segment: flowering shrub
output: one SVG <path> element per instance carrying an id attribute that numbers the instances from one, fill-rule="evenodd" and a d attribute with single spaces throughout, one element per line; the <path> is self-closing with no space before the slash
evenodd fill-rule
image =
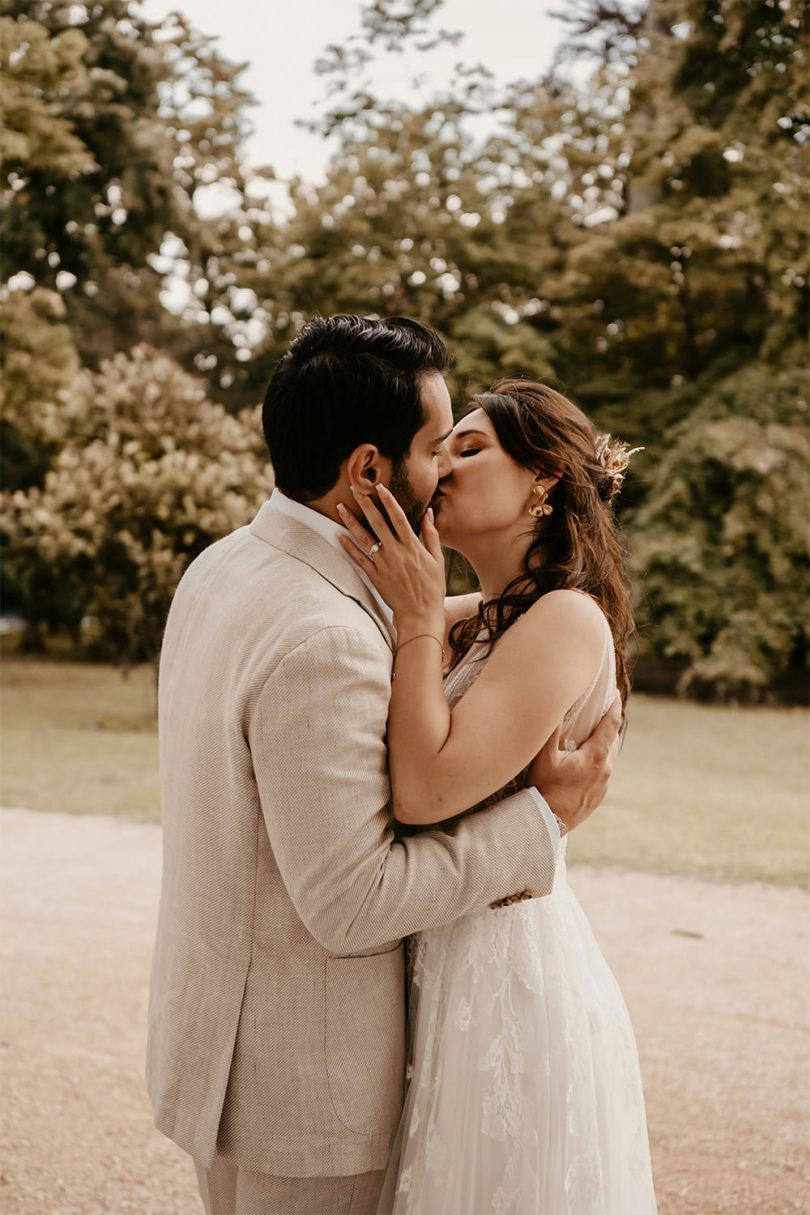
<path id="1" fill-rule="evenodd" d="M 235 417 L 207 399 L 201 386 L 168 357 L 143 346 L 104 363 L 98 373 L 81 372 L 63 402 L 43 406 L 41 425 L 58 454 L 42 485 L 4 496 L 0 524 L 6 539 L 8 570 L 22 597 L 29 627 L 37 632 L 67 626 L 92 654 L 127 662 L 153 659 L 157 655 L 171 596 L 188 562 L 213 541 L 250 520 L 273 486 L 259 423 L 247 412 Z"/>

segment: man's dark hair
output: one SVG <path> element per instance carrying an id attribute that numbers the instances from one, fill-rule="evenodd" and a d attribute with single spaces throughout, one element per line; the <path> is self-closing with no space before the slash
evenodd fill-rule
<path id="1" fill-rule="evenodd" d="M 451 364 L 448 352 L 438 335 L 426 325 L 401 316 L 378 321 L 348 314 L 314 318 L 301 331 L 275 369 L 265 395 L 261 420 L 279 490 L 303 503 L 321 497 L 335 486 L 341 464 L 358 445 L 372 443 L 396 467 L 405 457 L 417 432 L 426 421 L 421 401 L 420 376 L 432 372 L 445 373 Z"/>

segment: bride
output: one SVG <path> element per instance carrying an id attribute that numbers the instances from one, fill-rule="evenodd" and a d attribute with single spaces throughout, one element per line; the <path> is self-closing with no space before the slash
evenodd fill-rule
<path id="1" fill-rule="evenodd" d="M 582 412 L 562 395 L 531 381 L 505 380 L 477 398 L 450 435 L 437 497 L 423 524 L 421 545 L 390 492 L 378 486 L 380 509 L 365 497 L 359 503 L 377 540 L 368 554 L 368 534 L 359 522 L 342 517 L 357 542 L 343 545 L 395 612 L 398 636 L 388 735 L 395 814 L 402 823 L 452 830 L 452 817 L 532 782 L 532 760 L 556 730 L 566 750 L 583 742 L 619 692 L 624 705 L 628 696 L 627 647 L 633 624 L 612 505 L 631 451 L 596 432 Z M 411 942 L 409 1089 L 380 1210 L 401 1215 L 643 1215 L 656 1211 L 638 1058 L 633 1031 L 621 993 L 566 878 L 562 860 L 552 895 L 534 899 L 529 891 L 505 905 L 417 935 Z M 441 543 L 465 555 L 477 574 L 482 594 L 445 599 Z"/>

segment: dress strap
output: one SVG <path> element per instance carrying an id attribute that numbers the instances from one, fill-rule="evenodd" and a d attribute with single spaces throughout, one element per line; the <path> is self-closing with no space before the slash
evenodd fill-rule
<path id="1" fill-rule="evenodd" d="M 602 614 L 604 626 L 604 647 L 601 661 L 590 686 L 578 699 L 564 717 L 562 729 L 563 748 L 567 750 L 576 749 L 588 738 L 614 699 L 616 690 L 615 655 L 612 634 L 607 618 Z"/>

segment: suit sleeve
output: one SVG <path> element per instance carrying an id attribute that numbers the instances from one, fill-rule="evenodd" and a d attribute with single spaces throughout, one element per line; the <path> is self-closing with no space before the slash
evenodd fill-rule
<path id="1" fill-rule="evenodd" d="M 280 873 L 296 910 L 310 933 L 331 953 L 351 953 L 380 946 L 417 931 L 444 925 L 466 914 L 483 911 L 496 901 L 526 891 L 539 898 L 551 892 L 555 871 L 555 840 L 531 793 L 522 791 L 479 813 L 459 819 L 449 832 L 433 831 L 396 839 L 390 809 L 390 786 L 384 733 L 390 694 L 390 658 L 357 630 L 338 626 L 321 629 L 287 655 L 266 680 L 250 720 L 249 739 L 262 810 Z"/>

